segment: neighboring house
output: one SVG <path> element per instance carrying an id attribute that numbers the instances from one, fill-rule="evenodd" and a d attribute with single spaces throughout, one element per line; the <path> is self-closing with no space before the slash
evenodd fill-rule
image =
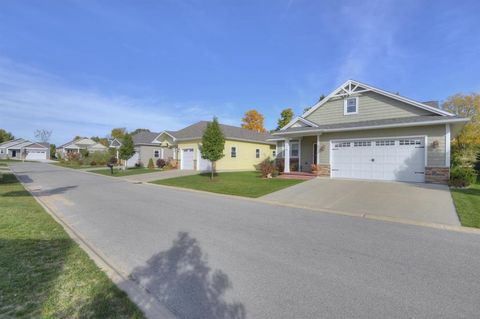
<path id="1" fill-rule="evenodd" d="M 356 81 L 350 80 L 343 84 L 301 116 L 294 119 L 282 129 L 273 133 L 277 146 L 277 154 L 284 164 L 284 171 L 289 172 L 294 169 L 306 172 L 311 171 L 312 164 L 318 164 L 319 175 L 334 178 L 351 178 L 373 180 L 386 180 L 416 182 L 432 182 L 445 183 L 449 180 L 450 162 L 450 141 L 461 129 L 469 119 L 461 118 L 431 105 L 439 105 L 431 102 L 421 103 Z"/>
<path id="2" fill-rule="evenodd" d="M 148 165 L 149 160 L 152 159 L 155 165 L 158 159 L 163 159 L 167 161 L 173 159 L 174 159 L 174 152 L 170 145 L 164 144 L 156 140 L 160 133 L 151 132 L 147 131 L 142 131 L 133 135 L 132 138 L 134 143 L 135 153 L 127 162 L 127 167 L 132 167 L 136 164 Z M 113 139 L 110 143 L 110 147 L 117 149 L 117 159 L 118 157 L 118 151 L 122 144 L 122 139 Z"/>
<path id="3" fill-rule="evenodd" d="M 50 158 L 50 152 L 48 143 L 38 143 L 20 138 L 14 140 L 8 141 L 0 144 L 0 158 L 5 159 L 32 160 L 46 160 Z"/>
<path id="4" fill-rule="evenodd" d="M 219 124 L 225 137 L 224 157 L 216 162 L 216 169 L 221 171 L 236 170 L 254 170 L 259 163 L 265 159 L 275 157 L 275 143 L 267 140 L 273 137 L 268 133 L 259 133 L 238 127 L 227 125 Z M 162 145 L 173 150 L 173 158 L 179 160 L 179 169 L 192 169 L 200 171 L 209 171 L 211 168 L 211 164 L 208 160 L 202 159 L 200 150 L 202 137 L 207 125 L 208 121 L 201 121 L 177 131 L 165 131 L 159 134 L 155 140 Z"/>
<path id="5" fill-rule="evenodd" d="M 63 158 L 69 153 L 79 153 L 83 150 L 90 152 L 104 152 L 108 150 L 107 147 L 89 138 L 80 138 L 71 141 L 60 146 L 56 148 L 56 152 Z"/>

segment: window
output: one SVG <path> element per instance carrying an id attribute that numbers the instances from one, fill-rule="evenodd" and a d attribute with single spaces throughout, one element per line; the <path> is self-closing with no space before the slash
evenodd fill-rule
<path id="1" fill-rule="evenodd" d="M 334 146 L 335 148 L 344 147 L 350 147 L 350 142 L 343 142 L 341 143 L 335 143 Z"/>
<path id="2" fill-rule="evenodd" d="M 298 157 L 299 155 L 299 143 L 291 143 L 290 148 L 290 153 L 291 157 Z"/>
<path id="3" fill-rule="evenodd" d="M 160 151 L 156 150 L 154 152 L 154 157 L 157 158 L 159 157 L 159 152 Z"/>
<path id="4" fill-rule="evenodd" d="M 237 150 L 236 147 L 231 147 L 231 156 L 232 158 L 236 158 L 237 154 Z"/>
<path id="5" fill-rule="evenodd" d="M 421 145 L 421 141 L 420 140 L 408 139 L 402 139 L 400 140 L 399 141 L 399 145 Z"/>
<path id="6" fill-rule="evenodd" d="M 355 114 L 359 113 L 358 112 L 358 97 L 354 97 L 352 98 L 348 98 L 344 100 L 344 115 Z"/>
<path id="7" fill-rule="evenodd" d="M 360 147 L 371 146 L 371 142 L 369 141 L 355 141 L 354 143 L 354 147 Z"/>
<path id="8" fill-rule="evenodd" d="M 255 156 L 256 158 L 260 158 L 260 149 L 256 149 L 255 152 Z"/>
<path id="9" fill-rule="evenodd" d="M 375 145 L 378 146 L 394 146 L 395 144 L 395 140 L 379 140 L 375 142 Z"/>
<path id="10" fill-rule="evenodd" d="M 272 152 L 272 156 L 275 157 L 276 157 L 276 150 L 273 150 Z"/>

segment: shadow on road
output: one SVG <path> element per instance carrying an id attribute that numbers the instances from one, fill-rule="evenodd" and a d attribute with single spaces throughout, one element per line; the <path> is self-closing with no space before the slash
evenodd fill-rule
<path id="1" fill-rule="evenodd" d="M 130 277 L 146 289 L 169 308 L 178 318 L 187 319 L 244 319 L 247 313 L 243 304 L 236 302 L 225 302 L 225 292 L 233 287 L 227 275 L 219 270 L 213 270 L 207 265 L 207 261 L 196 239 L 190 237 L 188 233 L 180 232 L 169 250 L 154 255 L 148 260 L 147 265 L 134 269 Z"/>
<path id="2" fill-rule="evenodd" d="M 75 188 L 79 186 L 65 186 L 47 190 L 41 190 L 37 191 L 33 190 L 32 193 L 36 196 L 40 197 L 66 193 L 69 190 Z M 0 196 L 4 197 L 15 197 L 30 196 L 30 193 L 26 190 L 22 190 L 20 191 L 12 191 L 5 193 Z"/>

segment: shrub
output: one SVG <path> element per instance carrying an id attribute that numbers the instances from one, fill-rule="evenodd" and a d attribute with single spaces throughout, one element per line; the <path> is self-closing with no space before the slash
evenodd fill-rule
<path id="1" fill-rule="evenodd" d="M 279 172 L 283 172 L 284 170 L 284 161 L 282 160 L 277 160 L 276 163 L 276 170 Z"/>
<path id="2" fill-rule="evenodd" d="M 167 165 L 167 168 L 176 169 L 178 168 L 178 161 L 173 159 L 170 159 Z"/>
<path id="3" fill-rule="evenodd" d="M 69 161 L 78 161 L 80 158 L 81 154 L 77 152 L 70 152 L 66 154 L 66 160 Z"/>
<path id="4" fill-rule="evenodd" d="M 275 171 L 275 168 L 274 161 L 273 161 L 269 158 L 268 158 L 264 160 L 259 164 L 259 170 L 263 178 L 266 178 L 273 175 Z"/>
<path id="5" fill-rule="evenodd" d="M 150 158 L 148 162 L 148 166 L 147 164 L 148 169 L 153 169 L 155 168 L 154 163 L 152 158 Z"/>
<path id="6" fill-rule="evenodd" d="M 462 167 L 458 166 L 453 168 L 452 169 L 450 173 L 450 180 L 449 185 L 455 187 L 468 187 L 468 186 L 476 181 L 476 176 L 475 171 L 473 168 L 467 167 Z"/>
<path id="7" fill-rule="evenodd" d="M 97 164 L 98 163 L 94 160 L 93 159 L 90 163 L 91 166 L 96 166 Z"/>
<path id="8" fill-rule="evenodd" d="M 113 156 L 109 158 L 108 163 L 112 165 L 116 165 L 118 161 L 116 157 L 117 156 Z"/>
<path id="9" fill-rule="evenodd" d="M 156 162 L 157 167 L 160 168 L 164 168 L 166 165 L 167 164 L 165 160 L 163 159 L 158 159 Z"/>

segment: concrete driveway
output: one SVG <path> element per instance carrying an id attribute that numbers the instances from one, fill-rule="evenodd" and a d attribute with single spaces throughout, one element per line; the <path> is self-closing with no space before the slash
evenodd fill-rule
<path id="1" fill-rule="evenodd" d="M 329 214 L 316 213 L 309 210 L 265 204 L 260 202 L 145 184 L 136 184 L 122 180 L 44 164 L 26 163 L 12 165 L 14 171 L 37 198 L 54 212 L 126 278 L 132 278 L 172 311 L 175 317 L 183 319 L 242 319 L 251 318 L 280 319 L 303 318 L 476 318 L 480 312 L 480 235 Z M 134 302 L 145 304 L 143 299 Z"/>
<path id="2" fill-rule="evenodd" d="M 450 225 L 460 225 L 448 187 L 443 185 L 392 182 L 349 180 L 345 180 L 321 178 L 317 178 L 265 196 L 260 199 L 281 203 L 309 208 L 352 214 L 366 214 L 387 217 L 412 220 L 429 223 L 436 223 Z"/>

